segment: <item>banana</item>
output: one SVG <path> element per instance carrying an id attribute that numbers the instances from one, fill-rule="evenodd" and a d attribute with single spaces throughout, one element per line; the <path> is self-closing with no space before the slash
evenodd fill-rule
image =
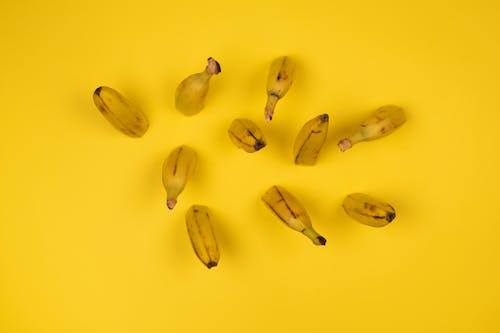
<path id="1" fill-rule="evenodd" d="M 166 204 L 169 209 L 173 209 L 177 202 L 177 198 L 184 189 L 187 182 L 194 172 L 197 160 L 197 154 L 193 149 L 185 145 L 182 145 L 173 150 L 165 160 L 163 164 L 163 169 L 162 176 L 163 184 L 167 194 L 167 199 Z"/>
<path id="2" fill-rule="evenodd" d="M 262 197 L 264 202 L 286 225 L 310 238 L 315 245 L 326 245 L 326 239 L 317 233 L 313 228 L 309 217 L 303 206 L 300 203 L 294 196 L 282 187 L 275 185 L 268 189 Z"/>
<path id="3" fill-rule="evenodd" d="M 243 119 L 239 118 L 232 121 L 232 122 L 228 131 L 229 136 L 234 145 L 238 147 L 249 153 L 255 152 L 265 147 L 266 143 L 261 130 L 254 122 L 248 119 Z"/>
<path id="4" fill-rule="evenodd" d="M 176 109 L 188 116 L 194 115 L 200 112 L 205 106 L 205 101 L 209 88 L 209 83 L 212 76 L 221 72 L 221 68 L 218 62 L 214 59 L 210 57 L 208 60 L 208 64 L 204 71 L 189 76 L 181 82 L 177 88 L 175 96 L 175 103 Z"/>
<path id="5" fill-rule="evenodd" d="M 283 98 L 293 83 L 295 68 L 295 63 L 288 57 L 285 56 L 275 59 L 272 63 L 269 71 L 267 85 L 267 99 L 264 114 L 267 121 L 271 121 L 273 117 L 275 107 L 278 100 Z"/>
<path id="6" fill-rule="evenodd" d="M 375 227 L 382 227 L 388 224 L 394 220 L 396 216 L 395 209 L 390 204 L 383 202 L 361 193 L 354 193 L 347 196 L 344 200 L 343 207 L 347 214 L 351 217 L 363 224 Z"/>
<path id="7" fill-rule="evenodd" d="M 188 234 L 190 238 L 192 246 L 197 256 L 208 269 L 217 266 L 220 258 L 220 255 L 217 242 L 215 236 L 212 223 L 211 213 L 208 207 L 200 205 L 192 205 L 186 213 L 186 223 Z"/>
<path id="8" fill-rule="evenodd" d="M 302 165 L 314 165 L 325 141 L 328 133 L 329 118 L 329 114 L 322 114 L 312 119 L 305 124 L 297 135 L 294 145 L 293 151 L 295 159 L 295 164 Z"/>
<path id="9" fill-rule="evenodd" d="M 123 133 L 131 137 L 143 137 L 149 126 L 149 121 L 145 115 L 139 107 L 131 103 L 122 95 L 117 91 L 109 87 L 101 86 L 96 89 L 93 94 L 93 99 L 97 108 L 106 119 L 117 129 Z"/>
<path id="10" fill-rule="evenodd" d="M 364 141 L 371 141 L 385 136 L 393 132 L 407 120 L 403 108 L 393 105 L 386 105 L 381 107 L 369 118 L 362 122 L 357 132 L 350 137 L 341 140 L 338 144 L 339 148 L 343 152 L 351 148 L 355 144 Z"/>

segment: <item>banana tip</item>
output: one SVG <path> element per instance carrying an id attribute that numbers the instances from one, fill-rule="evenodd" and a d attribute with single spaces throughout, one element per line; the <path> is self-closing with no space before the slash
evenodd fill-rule
<path id="1" fill-rule="evenodd" d="M 166 204 L 167 206 L 170 210 L 174 208 L 177 202 L 177 200 L 175 199 L 167 199 L 167 203 Z"/>
<path id="2" fill-rule="evenodd" d="M 386 219 L 389 223 L 393 221 L 395 219 L 396 215 L 394 212 L 388 212 L 386 215 Z"/>
<path id="3" fill-rule="evenodd" d="M 257 151 L 265 147 L 266 145 L 264 141 L 262 140 L 257 140 L 254 146 L 254 149 Z"/>
<path id="4" fill-rule="evenodd" d="M 339 141 L 338 146 L 342 152 L 344 152 L 352 147 L 352 144 L 350 140 L 346 138 Z"/>
<path id="5" fill-rule="evenodd" d="M 322 114 L 320 117 L 320 121 L 322 122 L 326 122 L 329 121 L 329 115 L 327 114 Z"/>
<path id="6" fill-rule="evenodd" d="M 212 269 L 210 268 L 215 267 L 217 266 L 217 262 L 211 261 L 206 264 L 206 265 L 208 269 Z"/>
<path id="7" fill-rule="evenodd" d="M 317 237 L 318 245 L 325 245 L 327 240 L 323 237 L 321 236 L 319 236 Z"/>
<path id="8" fill-rule="evenodd" d="M 96 90 L 95 88 L 94 94 L 98 96 L 99 96 L 102 89 L 102 86 L 98 87 Z"/>

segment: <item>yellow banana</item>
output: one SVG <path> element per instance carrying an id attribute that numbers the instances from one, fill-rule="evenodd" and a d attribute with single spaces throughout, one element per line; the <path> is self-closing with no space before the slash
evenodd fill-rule
<path id="1" fill-rule="evenodd" d="M 271 121 L 273 117 L 275 107 L 278 100 L 284 97 L 291 86 L 294 78 L 295 64 L 289 57 L 284 56 L 274 60 L 271 65 L 268 76 L 267 87 L 267 100 L 264 113 L 266 120 Z"/>
<path id="2" fill-rule="evenodd" d="M 315 164 L 320 151 L 326 139 L 328 131 L 329 119 L 328 114 L 322 114 L 308 121 L 301 129 L 296 138 L 293 150 L 295 160 L 295 164 L 302 165 L 313 165 Z"/>
<path id="3" fill-rule="evenodd" d="M 149 121 L 145 115 L 139 107 L 131 103 L 122 95 L 117 91 L 109 87 L 101 86 L 96 89 L 93 94 L 93 99 L 96 106 L 101 113 L 114 127 L 130 137 L 142 137 L 149 127 Z"/>
<path id="4" fill-rule="evenodd" d="M 187 182 L 194 172 L 197 160 L 197 154 L 193 149 L 185 145 L 182 145 L 173 150 L 163 163 L 163 169 L 162 176 L 163 184 L 167 194 L 167 199 L 166 204 L 169 209 L 173 209 L 177 202 L 177 198 L 184 189 Z"/>
<path id="5" fill-rule="evenodd" d="M 315 245 L 326 245 L 326 239 L 317 233 L 313 228 L 309 217 L 303 206 L 300 203 L 294 196 L 282 187 L 275 185 L 268 189 L 262 197 L 264 202 L 286 225 L 310 238 Z"/>
<path id="6" fill-rule="evenodd" d="M 228 131 L 229 136 L 232 142 L 238 147 L 249 153 L 255 152 L 265 147 L 266 143 L 261 130 L 254 122 L 248 119 L 242 119 L 241 118 L 233 120 Z"/>
<path id="7" fill-rule="evenodd" d="M 354 193 L 347 196 L 344 200 L 343 207 L 347 214 L 361 223 L 375 227 L 382 227 L 393 221 L 396 217 L 395 210 L 390 204 L 383 202 L 361 193 Z"/>
<path id="8" fill-rule="evenodd" d="M 190 238 L 192 246 L 197 256 L 208 269 L 217 266 L 220 258 L 220 255 L 217 242 L 215 236 L 211 219 L 211 213 L 208 207 L 200 205 L 192 205 L 186 213 L 186 223 L 188 234 Z"/>
<path id="9" fill-rule="evenodd" d="M 208 64 L 204 71 L 189 76 L 181 82 L 177 88 L 175 96 L 175 103 L 176 109 L 188 116 L 194 115 L 200 112 L 205 107 L 205 101 L 209 88 L 209 83 L 212 76 L 222 72 L 219 63 L 214 59 L 210 57 L 208 60 Z"/>
<path id="10" fill-rule="evenodd" d="M 341 151 L 345 151 L 351 148 L 355 144 L 364 141 L 371 141 L 385 136 L 393 132 L 407 120 L 403 108 L 393 105 L 386 105 L 381 107 L 369 118 L 362 122 L 357 132 L 350 137 L 341 140 L 338 144 Z"/>

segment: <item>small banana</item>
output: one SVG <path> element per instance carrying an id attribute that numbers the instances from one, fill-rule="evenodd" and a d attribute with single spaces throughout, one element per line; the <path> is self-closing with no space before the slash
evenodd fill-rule
<path id="1" fill-rule="evenodd" d="M 186 213 L 186 223 L 188 234 L 190 238 L 192 246 L 197 256 L 208 269 L 217 266 L 220 258 L 220 255 L 217 242 L 215 236 L 212 223 L 211 213 L 208 207 L 200 205 L 192 205 Z"/>
<path id="2" fill-rule="evenodd" d="M 407 120 L 403 108 L 393 105 L 386 105 L 381 107 L 369 118 L 362 122 L 357 132 L 350 137 L 341 140 L 338 144 L 339 148 L 343 152 L 351 148 L 355 144 L 364 141 L 371 141 L 385 136 L 393 132 Z"/>
<path id="3" fill-rule="evenodd" d="M 291 86 L 294 78 L 295 64 L 289 57 L 286 56 L 275 59 L 272 63 L 269 71 L 267 85 L 267 100 L 264 113 L 267 121 L 271 121 L 273 117 L 275 107 L 278 100 L 284 97 Z"/>
<path id="4" fill-rule="evenodd" d="M 326 245 L 326 239 L 317 233 L 313 228 L 309 217 L 303 206 L 300 203 L 294 196 L 282 187 L 275 185 L 268 189 L 262 197 L 262 199 L 267 206 L 288 226 L 293 229 L 300 232 L 309 238 L 316 245 Z"/>
<path id="5" fill-rule="evenodd" d="M 329 121 L 329 114 L 322 114 L 308 121 L 301 129 L 296 138 L 293 150 L 295 159 L 295 164 L 302 165 L 313 165 L 315 164 L 320 151 L 327 137 Z"/>
<path id="6" fill-rule="evenodd" d="M 361 223 L 375 227 L 381 227 L 386 225 L 393 221 L 396 217 L 395 210 L 390 204 L 383 202 L 361 193 L 354 193 L 349 195 L 344 199 L 343 206 L 344 209 L 348 215 Z"/>
<path id="7" fill-rule="evenodd" d="M 254 122 L 248 119 L 242 119 L 241 118 L 233 120 L 228 131 L 229 136 L 232 142 L 238 147 L 249 153 L 255 152 L 265 147 L 266 143 L 261 130 Z"/>
<path id="8" fill-rule="evenodd" d="M 117 91 L 109 87 L 101 86 L 96 89 L 93 94 L 93 99 L 97 108 L 106 119 L 118 130 L 131 137 L 143 137 L 149 126 L 149 121 L 145 115 L 139 107 L 131 103 L 122 95 Z"/>
<path id="9" fill-rule="evenodd" d="M 177 202 L 177 198 L 184 189 L 187 182 L 194 172 L 197 160 L 197 154 L 193 149 L 185 145 L 182 145 L 173 150 L 165 160 L 163 164 L 163 169 L 162 176 L 163 184 L 167 194 L 167 199 L 166 204 L 169 209 L 173 209 Z"/>
<path id="10" fill-rule="evenodd" d="M 221 72 L 221 68 L 218 62 L 214 59 L 210 57 L 208 60 L 208 64 L 204 71 L 189 76 L 181 82 L 177 88 L 175 96 L 175 103 L 176 109 L 188 116 L 194 115 L 200 112 L 205 107 L 205 99 L 209 89 L 209 83 L 212 76 Z"/>

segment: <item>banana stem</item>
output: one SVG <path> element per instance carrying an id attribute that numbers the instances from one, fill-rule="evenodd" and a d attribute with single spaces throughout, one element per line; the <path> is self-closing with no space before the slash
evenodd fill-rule
<path id="1" fill-rule="evenodd" d="M 311 239 L 312 242 L 316 245 L 325 245 L 326 243 L 326 239 L 318 234 L 317 232 L 312 229 L 305 229 L 305 230 L 301 232 L 306 236 Z"/>
<path id="2" fill-rule="evenodd" d="M 339 141 L 338 145 L 341 151 L 344 152 L 349 149 L 352 148 L 353 145 L 362 141 L 364 141 L 365 138 L 363 137 L 361 133 L 358 132 L 348 138 L 345 138 Z"/>
<path id="3" fill-rule="evenodd" d="M 272 120 L 275 107 L 279 98 L 277 95 L 270 93 L 268 93 L 268 96 L 265 108 L 264 114 L 267 121 L 271 121 Z"/>
<path id="4" fill-rule="evenodd" d="M 169 198 L 168 200 L 167 198 L 166 204 L 169 209 L 173 209 L 175 206 L 177 202 L 177 200 L 175 199 Z"/>

